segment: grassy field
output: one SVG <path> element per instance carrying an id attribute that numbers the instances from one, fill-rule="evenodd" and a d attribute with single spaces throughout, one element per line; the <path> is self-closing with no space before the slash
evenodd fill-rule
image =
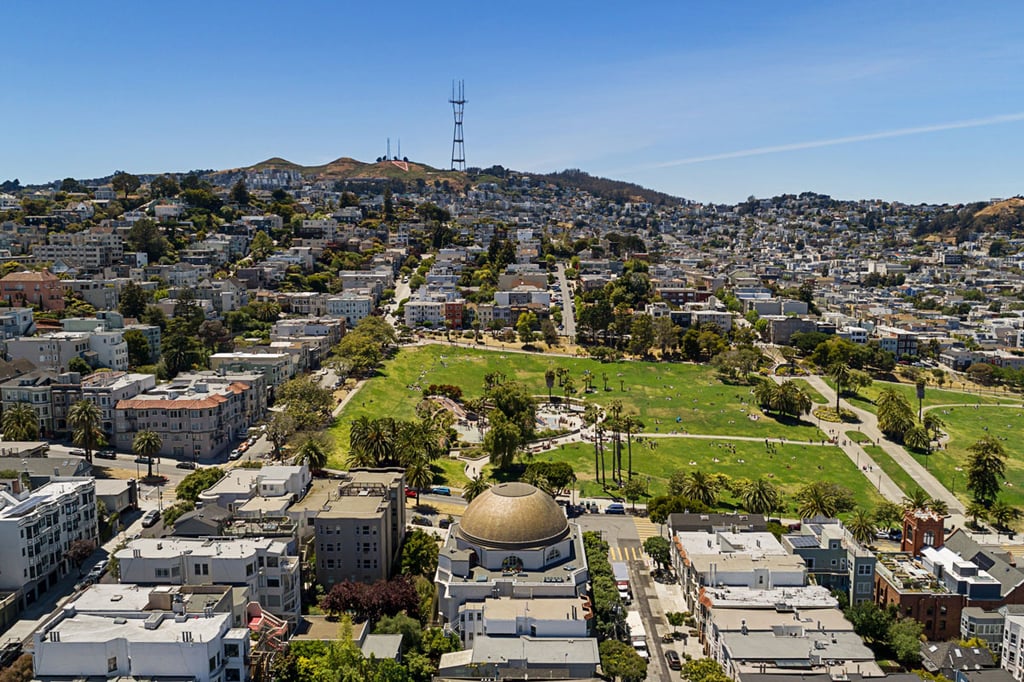
<path id="1" fill-rule="evenodd" d="M 865 477 L 838 447 L 788 444 L 774 444 L 774 453 L 767 452 L 764 443 L 745 441 L 720 441 L 680 437 L 649 439 L 633 447 L 633 475 L 648 482 L 651 495 L 665 494 L 671 474 L 678 469 L 722 473 L 734 478 L 770 477 L 789 497 L 803 485 L 822 479 L 838 483 L 852 490 L 859 504 L 871 508 L 882 499 Z M 537 461 L 565 461 L 572 465 L 578 477 L 578 487 L 584 496 L 599 497 L 607 495 L 596 481 L 593 444 L 576 443 L 557 450 L 537 455 Z M 606 447 L 606 471 L 611 473 L 611 450 Z M 623 449 L 623 470 L 627 464 L 627 452 Z M 735 447 L 735 454 L 725 447 L 726 443 Z M 794 511 L 790 500 L 786 513 Z M 654 449 L 647 447 L 650 442 L 658 443 Z"/>
<path id="2" fill-rule="evenodd" d="M 484 374 L 499 371 L 529 387 L 537 395 L 546 395 L 545 370 L 567 368 L 578 390 L 573 394 L 581 398 L 586 372 L 592 377 L 593 390 L 585 398 L 606 407 L 612 400 L 620 399 L 629 413 L 638 415 L 645 425 L 645 431 L 666 433 L 675 430 L 705 434 L 750 436 L 759 438 L 822 439 L 822 433 L 809 421 L 785 423 L 764 415 L 750 403 L 750 387 L 722 384 L 710 367 L 687 364 L 627 362 L 602 364 L 591 359 L 489 351 L 432 344 L 403 350 L 386 363 L 378 376 L 370 380 L 348 405 L 328 434 L 332 449 L 331 466 L 342 466 L 348 449 L 348 433 L 351 420 L 362 415 L 374 417 L 384 414 L 401 419 L 412 418 L 423 387 L 433 383 L 458 385 L 467 399 L 482 395 Z M 556 384 L 552 393 L 564 395 Z M 755 421 L 747 415 L 759 415 Z"/>
<path id="3" fill-rule="evenodd" d="M 997 404 L 1020 404 L 1020 398 L 1013 399 L 1009 394 L 1005 397 L 988 394 L 973 393 L 935 388 L 931 386 L 927 386 L 923 403 L 924 407 L 943 405 L 970 404 L 990 405 Z M 855 406 L 866 410 L 872 413 L 876 413 L 875 401 L 883 389 L 887 387 L 893 387 L 906 396 L 916 413 L 918 405 L 915 385 L 911 384 L 875 381 L 871 386 L 859 390 L 858 394 L 844 394 L 843 399 Z M 825 378 L 828 385 L 834 389 L 835 385 L 831 379 Z"/>
<path id="4" fill-rule="evenodd" d="M 814 403 L 819 404 L 827 404 L 826 399 L 805 379 L 795 378 L 791 380 L 805 391 L 811 398 Z"/>
<path id="5" fill-rule="evenodd" d="M 859 431 L 846 431 L 845 433 L 846 437 L 852 441 L 857 443 L 861 443 L 870 442 L 871 438 Z"/>
<path id="6" fill-rule="evenodd" d="M 1007 454 L 1006 469 L 1006 480 L 1001 499 L 1011 505 L 1019 507 L 1024 506 L 1024 439 L 1020 438 L 1024 430 L 1024 410 L 1018 407 L 963 407 L 939 409 L 936 414 L 947 425 L 943 428 L 950 436 L 946 449 L 937 451 L 928 457 L 929 467 L 938 480 L 963 500 L 969 501 L 969 495 L 966 489 L 966 472 L 957 472 L 956 467 L 965 468 L 969 453 L 967 448 L 984 436 L 989 435 L 999 439 Z"/>
<path id="7" fill-rule="evenodd" d="M 874 445 L 863 445 L 862 448 L 905 494 L 911 490 L 919 486 L 915 481 L 882 447 Z"/>

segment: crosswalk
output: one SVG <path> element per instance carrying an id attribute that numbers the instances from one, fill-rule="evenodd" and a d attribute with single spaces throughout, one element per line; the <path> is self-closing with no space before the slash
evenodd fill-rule
<path id="1" fill-rule="evenodd" d="M 647 538 L 659 535 L 661 530 L 659 525 L 655 524 L 646 518 L 635 516 L 634 515 L 633 520 L 641 545 Z"/>
<path id="2" fill-rule="evenodd" d="M 626 561 L 643 560 L 644 556 L 643 551 L 641 547 L 632 547 L 611 546 L 609 549 L 609 560 L 614 562 L 617 561 Z"/>

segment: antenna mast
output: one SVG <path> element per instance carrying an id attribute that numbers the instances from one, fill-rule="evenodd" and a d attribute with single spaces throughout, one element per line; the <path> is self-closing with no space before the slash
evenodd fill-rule
<path id="1" fill-rule="evenodd" d="M 465 171 L 466 167 L 464 145 L 463 123 L 464 107 L 466 103 L 464 95 L 464 81 L 460 80 L 457 83 L 453 80 L 452 87 L 452 95 L 449 101 L 452 105 L 454 118 L 454 130 L 452 148 L 451 170 Z"/>

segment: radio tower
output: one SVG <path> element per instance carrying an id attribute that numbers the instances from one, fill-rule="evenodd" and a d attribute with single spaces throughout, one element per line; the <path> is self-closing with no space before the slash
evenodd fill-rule
<path id="1" fill-rule="evenodd" d="M 465 171 L 466 167 L 464 147 L 463 122 L 464 108 L 466 101 L 464 95 L 464 81 L 460 80 L 457 84 L 453 80 L 452 87 L 452 98 L 448 101 L 452 104 L 454 117 L 454 128 L 451 165 L 451 170 Z"/>

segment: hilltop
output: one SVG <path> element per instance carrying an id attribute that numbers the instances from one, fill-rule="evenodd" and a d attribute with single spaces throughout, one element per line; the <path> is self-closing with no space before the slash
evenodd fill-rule
<path id="1" fill-rule="evenodd" d="M 971 232 L 1005 232 L 1014 237 L 1024 235 L 1024 198 L 1015 197 L 991 203 L 987 202 L 980 202 L 959 206 L 955 206 L 922 221 L 914 231 L 915 237 L 930 234 L 942 234 L 948 236 L 956 236 L 958 242 L 964 241 Z"/>

